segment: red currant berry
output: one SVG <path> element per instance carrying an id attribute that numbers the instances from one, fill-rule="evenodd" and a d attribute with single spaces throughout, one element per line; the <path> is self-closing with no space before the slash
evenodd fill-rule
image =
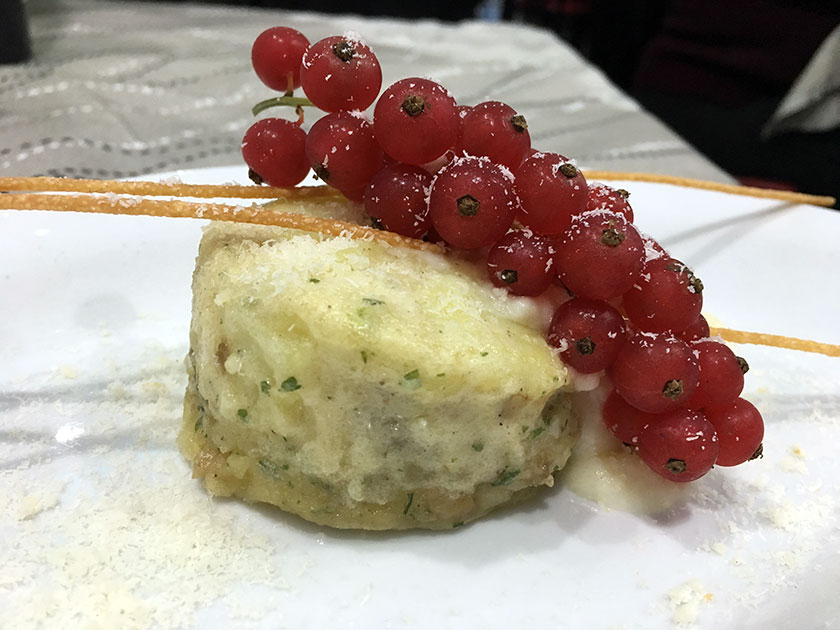
<path id="1" fill-rule="evenodd" d="M 438 244 L 442 246 L 445 245 L 444 239 L 438 234 L 431 222 L 429 228 L 423 240 L 429 242 Z"/>
<path id="2" fill-rule="evenodd" d="M 398 81 L 387 88 L 379 99 L 374 110 L 374 123 L 377 139 L 383 150 L 397 161 L 417 165 L 429 163 L 442 155 L 455 144 L 461 123 L 454 98 L 440 85 L 430 80 L 418 78 L 408 78 Z"/>
<path id="3" fill-rule="evenodd" d="M 371 179 L 381 166 L 383 154 L 375 139 L 372 125 L 358 112 L 339 111 L 325 115 L 312 126 L 306 139 L 306 153 L 309 163 L 317 176 L 329 185 L 343 192 L 358 193 L 358 200 Z"/>
<path id="4" fill-rule="evenodd" d="M 446 152 L 436 159 L 430 162 L 419 165 L 426 171 L 433 175 L 440 171 L 445 166 L 452 162 L 456 158 L 454 150 L 447 150 Z"/>
<path id="5" fill-rule="evenodd" d="M 514 230 L 505 235 L 490 248 L 487 258 L 487 270 L 491 281 L 495 286 L 507 288 L 510 293 L 521 296 L 535 296 L 544 292 L 551 283 L 554 273 L 554 244 L 546 237 L 535 234 L 527 230 Z"/>
<path id="6" fill-rule="evenodd" d="M 741 394 L 744 384 L 744 371 L 747 367 L 746 361 L 737 357 L 732 350 L 723 343 L 709 339 L 692 343 L 691 347 L 694 351 L 698 361 L 699 373 L 699 384 L 688 404 L 693 408 L 699 409 L 724 406 L 731 403 Z"/>
<path id="7" fill-rule="evenodd" d="M 690 325 L 675 335 L 687 341 L 696 341 L 710 337 L 710 328 L 708 322 L 702 314 Z"/>
<path id="8" fill-rule="evenodd" d="M 669 257 L 668 252 L 654 239 L 648 235 L 640 231 L 638 232 L 642 238 L 645 247 L 646 259 L 646 264 L 654 260 L 665 257 Z"/>
<path id="9" fill-rule="evenodd" d="M 640 433 L 647 426 L 661 419 L 661 414 L 651 414 L 643 412 L 628 404 L 616 391 L 612 390 L 605 401 L 602 412 L 603 421 L 613 435 L 626 445 L 637 448 Z"/>
<path id="10" fill-rule="evenodd" d="M 383 168 L 396 165 L 400 163 L 385 153 L 382 153 L 383 157 L 381 167 Z"/>
<path id="11" fill-rule="evenodd" d="M 657 332 L 684 330 L 699 317 L 702 306 L 702 296 L 703 284 L 685 264 L 672 258 L 661 257 L 647 263 L 641 273 L 636 284 L 623 295 L 623 304 L 629 319 L 641 330 Z"/>
<path id="12" fill-rule="evenodd" d="M 605 369 L 612 364 L 625 342 L 626 332 L 623 317 L 615 308 L 605 302 L 576 297 L 569 300 L 557 307 L 551 321 L 547 335 L 547 341 L 550 345 L 559 349 L 561 357 L 565 363 L 581 373 L 595 373 Z"/>
<path id="13" fill-rule="evenodd" d="M 364 200 L 364 195 L 366 188 L 366 187 L 359 188 L 351 188 L 339 189 L 343 196 L 349 200 L 359 204 L 363 204 Z"/>
<path id="14" fill-rule="evenodd" d="M 608 372 L 616 390 L 626 401 L 638 409 L 650 413 L 659 413 L 671 410 L 686 404 L 697 388 L 699 380 L 699 370 L 697 360 L 688 344 L 680 339 L 663 334 L 638 332 L 627 339 Z"/>
<path id="15" fill-rule="evenodd" d="M 461 135 L 457 150 L 459 154 L 489 157 L 493 162 L 504 165 L 510 169 L 516 169 L 528 155 L 530 151 L 530 137 L 525 118 L 508 105 L 497 101 L 487 101 L 472 107 L 462 119 Z"/>
<path id="16" fill-rule="evenodd" d="M 266 118 L 256 122 L 247 131 L 243 139 L 241 148 L 244 160 L 258 180 L 277 187 L 293 187 L 302 181 L 309 171 L 305 150 L 306 135 L 300 126 L 285 119 L 273 118 Z"/>
<path id="17" fill-rule="evenodd" d="M 263 83 L 272 89 L 283 92 L 292 91 L 300 86 L 300 69 L 303 56 L 309 46 L 309 41 L 303 34 L 294 29 L 286 27 L 274 27 L 266 30 L 257 37 L 252 47 L 251 56 L 252 64 L 257 75 Z"/>
<path id="18" fill-rule="evenodd" d="M 382 75 L 380 65 L 374 53 L 357 35 L 349 33 L 344 36 L 335 36 L 326 38 L 312 45 L 303 56 L 300 75 L 304 93 L 316 107 L 327 112 L 333 112 L 341 110 L 364 110 L 374 102 L 381 86 Z"/>
<path id="19" fill-rule="evenodd" d="M 594 299 L 609 299 L 620 296 L 634 285 L 644 264 L 645 251 L 642 240 L 635 228 L 623 216 L 603 211 L 589 212 L 574 218 L 558 244 L 557 259 L 558 274 L 565 286 L 575 294 Z"/>
<path id="20" fill-rule="evenodd" d="M 701 412 L 687 409 L 680 409 L 664 415 L 641 431 L 638 440 L 638 452 L 643 461 L 656 473 L 665 478 L 675 482 L 688 482 L 698 479 L 710 471 L 718 459 L 720 448 L 717 434 L 714 427 Z"/>
<path id="21" fill-rule="evenodd" d="M 373 218 L 377 219 L 384 229 L 418 239 L 428 232 L 430 225 L 427 200 L 433 176 L 420 167 L 396 163 L 381 169 L 373 178 L 364 193 L 364 201 L 366 212 Z"/>
<path id="22" fill-rule="evenodd" d="M 468 113 L 472 110 L 471 106 L 460 105 L 456 105 L 456 111 L 459 121 L 459 129 L 454 147 L 460 147 L 462 142 L 463 132 L 464 120 Z"/>
<path id="23" fill-rule="evenodd" d="M 537 152 L 528 157 L 515 171 L 515 188 L 521 204 L 521 210 L 518 218 L 525 226 L 538 233 L 550 235 L 559 234 L 566 230 L 570 224 L 573 216 L 580 214 L 585 210 L 588 197 L 588 187 L 585 179 L 579 170 L 566 158 L 558 154 Z"/>
<path id="24" fill-rule="evenodd" d="M 464 249 L 476 249 L 488 246 L 500 239 L 509 229 L 516 211 L 516 199 L 510 182 L 502 168 L 492 163 L 486 158 L 462 157 L 454 160 L 440 171 L 433 180 L 429 203 L 429 211 L 433 225 L 437 232 L 450 245 Z"/>
<path id="25" fill-rule="evenodd" d="M 705 410 L 706 415 L 717 431 L 720 443 L 720 453 L 717 463 L 722 466 L 734 466 L 762 456 L 762 442 L 764 435 L 764 423 L 760 413 L 750 402 L 739 397 L 729 406 Z"/>
<path id="26" fill-rule="evenodd" d="M 628 200 L 629 192 L 624 189 L 615 189 L 601 182 L 588 182 L 588 199 L 586 209 L 587 211 L 604 210 L 618 214 L 622 214 L 628 221 L 632 223 L 634 219 L 634 214 Z"/>

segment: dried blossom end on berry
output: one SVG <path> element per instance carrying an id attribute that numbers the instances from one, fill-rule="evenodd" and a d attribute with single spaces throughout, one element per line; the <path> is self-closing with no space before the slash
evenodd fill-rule
<path id="1" fill-rule="evenodd" d="M 571 179 L 578 175 L 578 169 L 572 164 L 567 162 L 559 166 L 558 170 L 566 177 Z"/>
<path id="2" fill-rule="evenodd" d="M 253 168 L 249 168 L 248 175 L 249 179 L 253 182 L 258 186 L 265 184 L 264 180 Z"/>
<path id="3" fill-rule="evenodd" d="M 698 278 L 689 270 L 689 282 L 690 286 L 696 294 L 700 294 L 704 291 L 704 286 L 701 280 Z"/>
<path id="4" fill-rule="evenodd" d="M 356 53 L 355 49 L 349 41 L 345 40 L 341 40 L 334 45 L 332 50 L 335 56 L 345 63 L 349 63 L 354 57 Z"/>
<path id="5" fill-rule="evenodd" d="M 595 351 L 596 345 L 594 341 L 588 336 L 581 339 L 577 340 L 576 344 L 576 348 L 578 352 L 582 355 L 591 355 Z"/>
<path id="6" fill-rule="evenodd" d="M 662 392 L 664 397 L 670 400 L 677 400 L 683 392 L 683 385 L 681 381 L 676 379 L 668 380 L 663 387 Z"/>
<path id="7" fill-rule="evenodd" d="M 400 108 L 409 116 L 414 117 L 422 114 L 425 108 L 425 102 L 423 98 L 417 95 L 407 95 Z"/>
<path id="8" fill-rule="evenodd" d="M 330 180 L 330 173 L 328 169 L 324 166 L 320 164 L 317 164 L 312 167 L 315 174 L 318 178 L 326 182 Z"/>
<path id="9" fill-rule="evenodd" d="M 690 287 L 693 292 L 698 294 L 702 293 L 704 287 L 702 281 L 697 277 L 695 275 L 692 270 L 682 263 L 677 261 L 671 261 L 665 268 L 666 270 L 674 272 L 678 274 L 685 273 Z"/>
<path id="10" fill-rule="evenodd" d="M 501 280 L 506 284 L 510 285 L 516 283 L 518 280 L 518 273 L 516 270 L 508 269 L 503 269 L 498 275 Z"/>
<path id="11" fill-rule="evenodd" d="M 471 195 L 465 195 L 457 199 L 458 213 L 462 216 L 475 216 L 479 210 L 480 202 Z"/>
<path id="12" fill-rule="evenodd" d="M 625 235 L 621 232 L 612 227 L 603 230 L 600 242 L 605 245 L 613 248 L 619 246 L 625 239 Z"/>
<path id="13" fill-rule="evenodd" d="M 512 117 L 511 117 L 510 121 L 515 131 L 519 133 L 524 133 L 528 129 L 528 125 L 524 116 L 518 114 Z"/>

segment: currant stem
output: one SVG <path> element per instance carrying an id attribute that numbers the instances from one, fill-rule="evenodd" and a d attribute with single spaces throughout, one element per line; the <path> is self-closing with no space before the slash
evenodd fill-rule
<path id="1" fill-rule="evenodd" d="M 281 97 L 276 97 L 262 101 L 252 107 L 252 114 L 257 115 L 263 111 L 270 108 L 280 106 L 298 107 L 307 106 L 313 106 L 313 103 L 309 99 L 304 97 L 283 96 Z"/>

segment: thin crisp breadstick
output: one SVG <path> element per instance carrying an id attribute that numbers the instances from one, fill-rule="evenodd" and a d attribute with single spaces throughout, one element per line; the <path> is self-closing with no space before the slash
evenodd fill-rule
<path id="1" fill-rule="evenodd" d="M 54 192 L 105 193 L 137 195 L 142 196 L 165 196 L 207 198 L 237 198 L 260 199 L 287 198 L 298 199 L 332 198 L 341 195 L 338 191 L 325 185 L 290 188 L 280 188 L 263 186 L 226 184 L 222 185 L 203 185 L 172 182 L 130 181 L 80 179 L 48 177 L 2 177 L 0 181 L 0 191 Z"/>
<path id="2" fill-rule="evenodd" d="M 764 333 L 760 333 L 715 327 L 711 327 L 711 334 L 719 336 L 728 342 L 770 346 L 822 354 L 834 357 L 840 357 L 840 345 L 828 344 L 805 339 L 796 338 Z"/>
<path id="3" fill-rule="evenodd" d="M 117 191 L 138 194 L 204 197 L 216 197 L 240 193 L 250 196 L 252 192 L 259 191 L 253 198 L 263 198 L 262 193 L 271 192 L 272 196 L 288 201 L 311 199 L 325 201 L 337 194 L 323 186 L 310 189 L 275 189 L 245 186 L 190 186 L 183 184 L 157 184 L 153 182 L 119 182 L 104 180 L 74 180 L 55 178 L 0 178 L 0 191 L 6 186 L 20 186 L 16 190 L 38 189 L 43 186 L 52 186 L 53 190 L 110 193 L 104 196 L 91 195 L 56 195 L 41 193 L 4 195 L 0 200 L 3 209 L 65 211 L 204 219 L 276 226 L 362 240 L 377 241 L 400 247 L 441 253 L 445 250 L 437 245 L 337 220 L 325 219 L 291 212 L 282 212 L 255 205 L 248 207 L 207 203 L 194 203 L 177 200 L 159 200 L 116 196 Z M 731 342 L 772 346 L 840 357 L 840 346 L 803 339 L 722 328 L 713 328 L 711 333 Z M 600 172 L 590 171 L 590 176 L 606 179 L 612 174 L 617 179 L 642 179 L 641 174 Z M 717 190 L 720 185 L 709 182 L 698 182 L 708 189 Z M 154 192 L 140 193 L 141 189 Z"/>
<path id="4" fill-rule="evenodd" d="M 640 181 L 722 192 L 739 195 L 780 200 L 798 204 L 809 204 L 818 206 L 831 207 L 836 203 L 835 197 L 814 195 L 795 192 L 720 183 L 704 180 L 665 175 L 629 172 L 619 172 L 587 170 L 582 172 L 587 179 L 623 180 L 628 181 Z"/>
<path id="5" fill-rule="evenodd" d="M 5 209 L 16 210 L 38 210 L 137 215 L 180 218 L 196 218 L 220 221 L 248 223 L 289 228 L 360 240 L 375 241 L 405 248 L 442 253 L 443 249 L 438 245 L 402 236 L 394 233 L 361 226 L 347 222 L 310 216 L 296 213 L 274 211 L 258 205 L 245 207 L 241 206 L 207 203 L 196 203 L 177 200 L 160 200 L 113 196 L 75 195 L 53 195 L 45 193 L 28 194 L 8 194 L 0 198 L 0 206 Z"/>
<path id="6" fill-rule="evenodd" d="M 0 177 L 0 191 L 116 193 L 152 196 L 178 196 L 208 198 L 279 198 L 302 199 L 340 196 L 339 192 L 327 186 L 320 186 L 289 188 L 276 188 L 251 185 L 199 185 L 178 183 L 138 181 L 133 182 L 45 177 Z M 727 184 L 681 177 L 643 173 L 586 170 L 582 172 L 589 179 L 641 181 L 723 192 L 732 194 L 829 207 L 837 201 L 832 197 Z"/>

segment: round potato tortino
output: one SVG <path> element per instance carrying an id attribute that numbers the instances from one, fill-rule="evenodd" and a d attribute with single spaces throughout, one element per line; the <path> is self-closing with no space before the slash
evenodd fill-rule
<path id="1" fill-rule="evenodd" d="M 319 524 L 361 529 L 452 528 L 477 517 L 502 503 L 529 495 L 537 486 L 553 484 L 554 476 L 564 465 L 579 434 L 579 424 L 570 412 L 568 371 L 543 339 L 543 317 L 538 304 L 493 288 L 475 265 L 457 259 L 380 244 L 274 228 L 211 224 L 201 243 L 193 284 L 194 296 L 184 420 L 178 445 L 212 494 L 270 503 Z"/>

